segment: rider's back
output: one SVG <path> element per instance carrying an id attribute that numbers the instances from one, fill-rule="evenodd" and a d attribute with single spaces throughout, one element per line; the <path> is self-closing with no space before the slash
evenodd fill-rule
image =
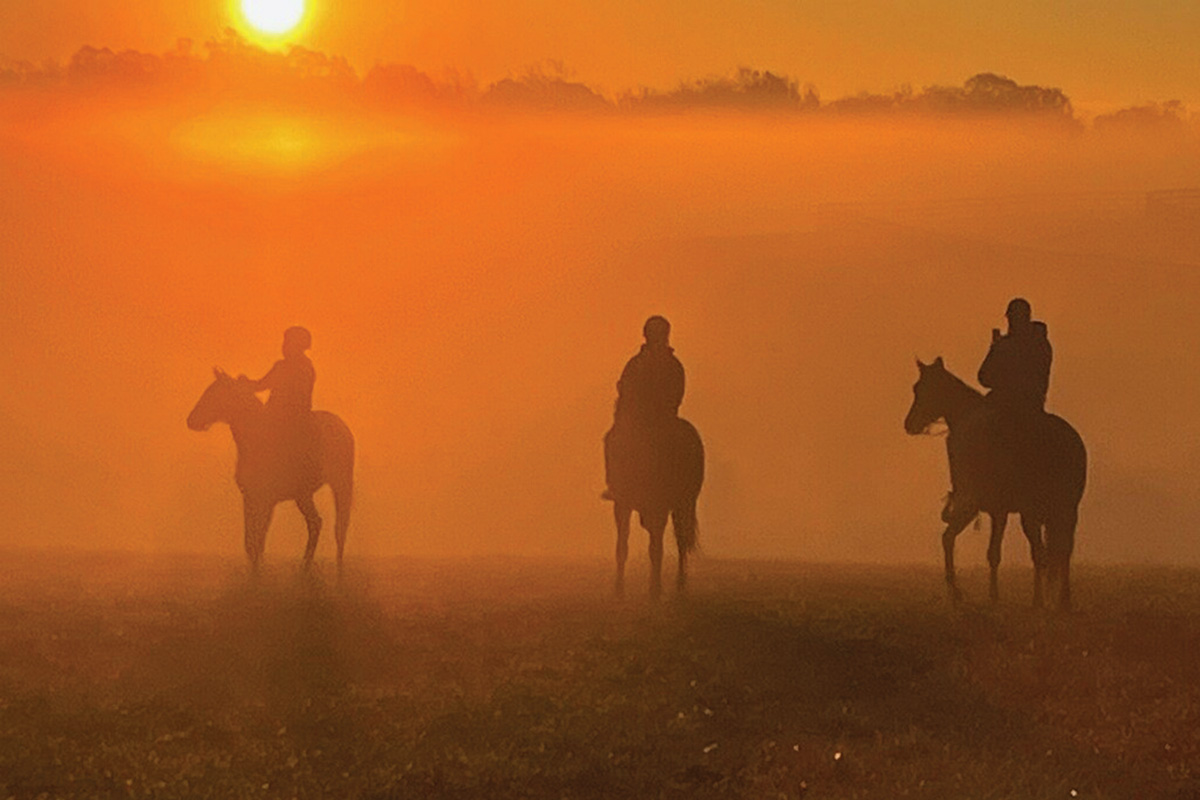
<path id="1" fill-rule="evenodd" d="M 268 411 L 277 416 L 298 417 L 307 415 L 312 409 L 312 398 L 315 381 L 315 369 L 310 359 L 303 354 L 289 356 L 277 361 L 268 374 L 262 380 L 263 387 L 270 390 L 267 406 Z"/>
<path id="2" fill-rule="evenodd" d="M 1053 354 L 1044 322 L 1030 323 L 1027 330 L 1011 332 L 994 340 L 978 374 L 979 383 L 991 390 L 989 397 L 995 405 L 1007 410 L 1028 412 L 1043 411 L 1049 384 L 1049 377 Z"/>
<path id="3" fill-rule="evenodd" d="M 643 345 L 640 351 L 627 363 L 617 384 L 618 393 L 615 422 L 630 422 L 636 425 L 653 425 L 665 423 L 676 417 L 686 388 L 684 368 L 670 347 L 652 347 Z"/>

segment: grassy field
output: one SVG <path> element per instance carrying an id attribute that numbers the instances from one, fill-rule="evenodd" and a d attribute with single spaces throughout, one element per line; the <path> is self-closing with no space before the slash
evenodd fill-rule
<path id="1" fill-rule="evenodd" d="M 937 568 L 840 567 L 699 560 L 690 597 L 649 604 L 642 572 L 634 570 L 626 601 L 609 597 L 609 564 L 515 560 L 358 562 L 339 584 L 327 564 L 307 578 L 278 560 L 253 584 L 236 560 L 120 555 L 9 554 L 0 577 L 0 797 L 656 798 L 661 797 L 846 798 L 1200 798 L 1200 574 L 1186 570 L 1077 568 L 1075 613 L 1065 616 L 1029 610 L 1026 567 L 1007 567 L 1004 603 L 987 606 L 984 571 L 965 571 L 963 585 L 975 601 L 956 611 L 946 605 Z"/>

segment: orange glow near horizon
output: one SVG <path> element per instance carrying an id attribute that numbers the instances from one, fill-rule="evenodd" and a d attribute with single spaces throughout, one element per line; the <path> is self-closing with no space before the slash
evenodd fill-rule
<path id="1" fill-rule="evenodd" d="M 440 149 L 453 143 L 453 136 L 410 122 L 384 126 L 361 120 L 344 120 L 269 112 L 253 113 L 226 112 L 191 117 L 176 124 L 170 137 L 174 152 L 183 163 L 227 173 L 286 177 L 311 175 L 359 159 L 370 157 L 435 163 Z M 136 141 L 136 132 L 130 127 L 122 137 L 130 146 L 146 146 Z"/>

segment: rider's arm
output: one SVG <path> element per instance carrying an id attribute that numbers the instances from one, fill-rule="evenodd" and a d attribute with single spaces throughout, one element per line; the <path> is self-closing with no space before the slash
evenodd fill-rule
<path id="1" fill-rule="evenodd" d="M 279 361 L 268 371 L 268 373 L 258 380 L 253 380 L 246 377 L 246 381 L 255 392 L 265 391 L 273 388 L 280 369 Z"/>
<path id="2" fill-rule="evenodd" d="M 636 369 L 637 356 L 629 360 L 623 369 L 616 386 L 619 399 L 630 387 L 631 376 Z"/>
<path id="3" fill-rule="evenodd" d="M 986 388 L 992 389 L 997 379 L 997 372 L 999 368 L 998 362 L 1001 357 L 997 355 L 998 346 L 1000 342 L 992 345 L 979 370 L 977 377 L 980 384 Z"/>
<path id="4" fill-rule="evenodd" d="M 685 392 L 685 371 L 681 362 L 675 359 L 672 380 L 672 409 L 677 411 L 682 402 Z"/>

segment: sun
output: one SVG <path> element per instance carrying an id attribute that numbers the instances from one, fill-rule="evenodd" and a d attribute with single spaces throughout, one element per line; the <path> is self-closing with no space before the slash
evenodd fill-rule
<path id="1" fill-rule="evenodd" d="M 290 32 L 302 21 L 305 11 L 305 0 L 241 0 L 242 13 L 248 23 L 259 32 L 271 36 L 278 36 Z"/>

